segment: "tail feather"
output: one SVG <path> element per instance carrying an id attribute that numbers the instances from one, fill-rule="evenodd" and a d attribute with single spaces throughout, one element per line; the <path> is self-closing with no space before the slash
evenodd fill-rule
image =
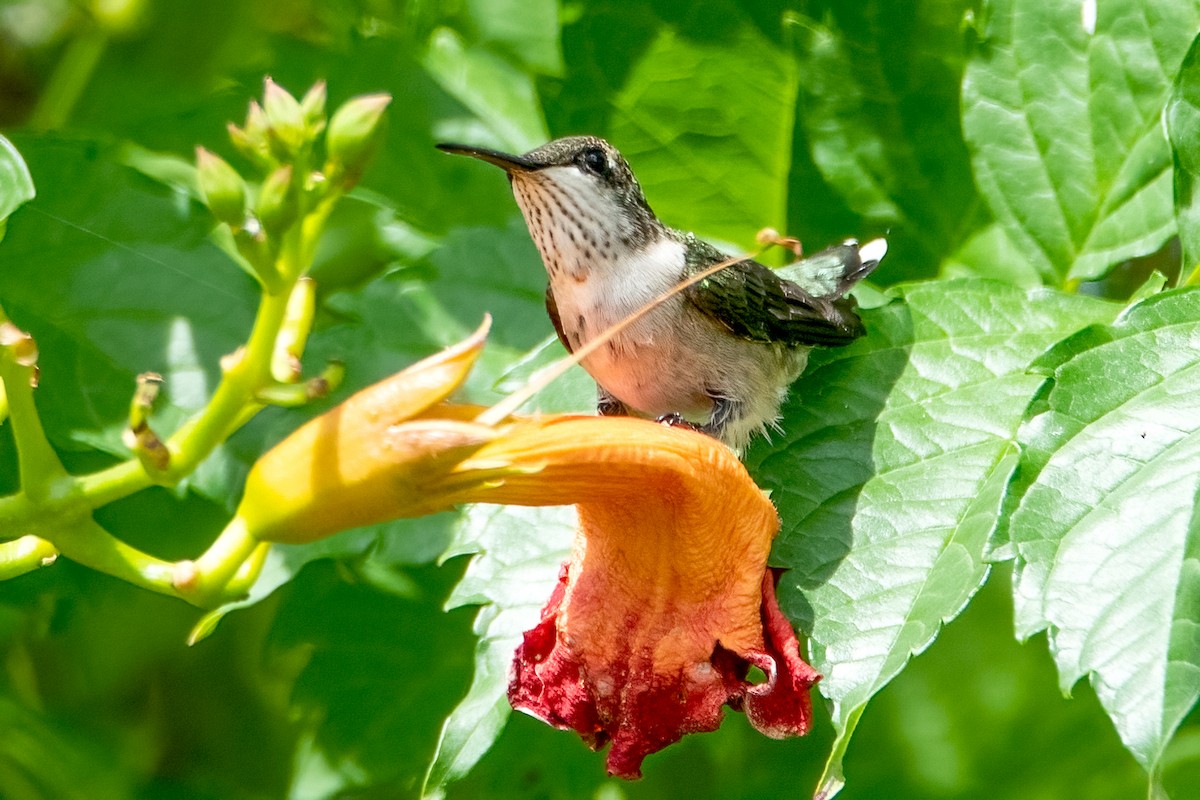
<path id="1" fill-rule="evenodd" d="M 860 246 L 856 240 L 850 239 L 777 270 L 779 276 L 796 284 L 815 297 L 828 298 L 841 297 L 876 268 L 887 252 L 887 241 L 880 237 Z"/>

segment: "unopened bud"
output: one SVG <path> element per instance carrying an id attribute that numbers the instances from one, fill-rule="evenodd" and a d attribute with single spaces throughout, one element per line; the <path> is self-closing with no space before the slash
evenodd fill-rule
<path id="1" fill-rule="evenodd" d="M 249 104 L 245 123 L 244 127 L 246 132 L 251 138 L 257 142 L 264 142 L 268 131 L 269 126 L 265 112 L 261 105 L 253 99 Z"/>
<path id="2" fill-rule="evenodd" d="M 308 90 L 301 102 L 304 123 L 310 139 L 319 134 L 326 127 L 326 85 L 324 81 L 319 81 Z"/>
<path id="3" fill-rule="evenodd" d="M 383 113 L 392 100 L 389 94 L 374 94 L 352 99 L 339 108 L 330 121 L 327 137 L 327 154 L 331 166 L 330 173 L 341 177 L 343 183 L 354 184 L 361 175 L 378 142 L 382 127 Z"/>
<path id="4" fill-rule="evenodd" d="M 306 140 L 305 123 L 305 113 L 300 104 L 294 97 L 270 78 L 265 79 L 264 108 L 267 125 L 273 143 L 278 145 L 279 155 L 285 158 L 290 158 L 299 152 Z"/>
<path id="5" fill-rule="evenodd" d="M 227 224 L 232 228 L 239 229 L 245 220 L 245 184 L 240 176 L 224 159 L 199 146 L 196 150 L 197 176 L 199 186 L 205 202 L 218 220 Z"/>
<path id="6" fill-rule="evenodd" d="M 251 100 L 243 128 L 239 128 L 231 122 L 227 127 L 231 142 L 244 157 L 260 167 L 269 168 L 275 164 L 271 154 L 269 136 L 265 113 L 257 102 Z"/>
<path id="7" fill-rule="evenodd" d="M 454 501 L 431 496 L 428 489 L 463 459 L 499 435 L 497 429 L 458 418 L 425 417 L 424 412 L 443 400 L 465 380 L 483 347 L 487 321 L 471 338 L 358 393 L 330 411 L 299 428 L 258 460 L 248 475 L 237 516 L 247 533 L 262 541 L 304 543 L 348 528 L 441 510 Z M 276 389 L 306 390 L 310 388 L 296 385 Z M 336 366 L 325 380 L 339 377 Z"/>
<path id="8" fill-rule="evenodd" d="M 261 187 L 256 209 L 256 215 L 268 236 L 277 235 L 288 227 L 296 220 L 299 210 L 298 194 L 293 182 L 293 170 L 291 165 L 285 165 L 272 172 L 264 181 Z"/>

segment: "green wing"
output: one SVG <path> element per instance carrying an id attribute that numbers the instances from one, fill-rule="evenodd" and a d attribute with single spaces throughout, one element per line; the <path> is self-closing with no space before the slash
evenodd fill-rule
<path id="1" fill-rule="evenodd" d="M 847 243 L 812 256 L 794 267 L 808 263 L 808 270 L 804 275 L 813 279 L 817 291 L 828 287 L 826 294 L 811 293 L 753 260 L 740 261 L 686 289 L 684 294 L 696 308 L 718 321 L 737 335 L 756 341 L 801 345 L 839 346 L 849 343 L 864 332 L 852 298 L 845 296 L 846 291 L 873 268 L 877 262 L 865 264 L 859 259 L 857 245 Z M 710 244 L 688 238 L 688 275 L 728 258 Z"/>

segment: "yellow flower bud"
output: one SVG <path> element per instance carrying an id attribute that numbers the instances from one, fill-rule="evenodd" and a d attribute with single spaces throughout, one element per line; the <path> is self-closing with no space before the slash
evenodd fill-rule
<path id="1" fill-rule="evenodd" d="M 236 230 L 241 227 L 245 220 L 245 184 L 240 175 L 224 160 L 202 147 L 198 147 L 196 151 L 197 173 L 198 184 L 205 201 L 215 217 Z"/>
<path id="2" fill-rule="evenodd" d="M 244 496 L 237 513 L 249 534 L 263 541 L 306 542 L 352 527 L 426 513 L 445 508 L 445 500 L 425 491 L 442 463 L 448 468 L 497 434 L 491 428 L 457 420 L 420 420 L 420 415 L 450 394 L 465 379 L 482 348 L 490 319 L 470 338 L 356 394 L 331 411 L 307 423 L 257 461 L 248 476 Z"/>
<path id="3" fill-rule="evenodd" d="M 268 77 L 265 79 L 264 100 L 263 106 L 268 130 L 281 160 L 293 157 L 300 151 L 307 139 L 305 124 L 305 113 L 300 104 L 292 95 Z"/>
<path id="4" fill-rule="evenodd" d="M 293 183 L 293 170 L 291 165 L 285 165 L 272 172 L 264 181 L 261 187 L 255 211 L 264 231 L 269 235 L 277 235 L 292 225 L 299 213 L 299 205 L 298 192 Z"/>
<path id="5" fill-rule="evenodd" d="M 382 130 L 383 113 L 392 100 L 389 94 L 374 94 L 355 98 L 342 105 L 331 119 L 326 140 L 330 175 L 348 185 L 353 185 L 360 177 L 376 147 Z"/>

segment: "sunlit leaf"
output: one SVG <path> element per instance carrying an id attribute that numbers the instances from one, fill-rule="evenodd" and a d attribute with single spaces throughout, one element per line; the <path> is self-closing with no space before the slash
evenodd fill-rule
<path id="1" fill-rule="evenodd" d="M 934 640 L 942 624 L 956 617 L 986 576 L 985 547 L 998 518 L 1003 493 L 1015 461 L 1012 440 L 1023 411 L 1041 379 L 1024 371 L 1030 362 L 1054 342 L 1091 322 L 1111 319 L 1116 309 L 1110 304 L 1039 289 L 1024 291 L 991 282 L 962 280 L 901 288 L 894 303 L 863 313 L 868 335 L 847 348 L 816 352 L 806 373 L 792 388 L 779 436 L 751 451 L 748 460 L 752 473 L 771 493 L 784 521 L 773 559 L 790 570 L 780 582 L 780 600 L 785 611 L 809 637 L 813 665 L 826 676 L 817 688 L 831 701 L 838 737 L 826 776 L 827 789 L 841 780 L 841 757 L 868 700 Z"/>
<path id="2" fill-rule="evenodd" d="M 609 134 L 633 165 L 646 188 L 651 204 L 668 224 L 746 247 L 752 246 L 755 233 L 764 226 L 785 227 L 787 212 L 787 176 L 796 106 L 797 72 L 792 58 L 733 11 L 729 33 L 720 37 L 695 37 L 664 25 L 633 67 L 616 97 Z"/>
<path id="3" fill-rule="evenodd" d="M 17 149 L 7 138 L 0 136 L 0 225 L 19 207 L 34 197 L 36 193 L 29 170 Z"/>
<path id="4" fill-rule="evenodd" d="M 1176 231 L 1171 188 L 1171 154 L 1161 121 L 1162 110 L 1177 69 L 1200 22 L 1200 11 L 1194 2 L 1154 3 L 1126 0 L 1094 3 L 1069 0 L 998 0 L 990 5 L 985 35 L 968 66 L 963 85 L 963 126 L 980 190 L 990 210 L 1024 254 L 1050 283 L 1099 278 L 1120 261 L 1154 252 Z"/>
<path id="5" fill-rule="evenodd" d="M 1087 674 L 1126 746 L 1147 769 L 1155 769 L 1175 729 L 1200 697 L 1200 525 L 1196 514 L 1200 470 L 1200 290 L 1164 293 L 1137 304 L 1112 324 L 1091 326 L 1060 344 L 1036 363 L 1037 370 L 1048 376 L 1019 432 L 1024 454 L 1013 487 L 1007 553 L 1015 555 L 1016 629 L 1022 639 L 1046 629 L 1064 691 Z"/>
<path id="6" fill-rule="evenodd" d="M 1189 280 L 1200 266 L 1200 36 L 1190 48 L 1177 77 L 1165 114 L 1166 127 L 1174 152 L 1175 207 L 1180 239 L 1183 246 L 1183 269 L 1180 280 Z"/>
<path id="7" fill-rule="evenodd" d="M 476 124 L 481 121 L 486 132 L 491 134 L 486 141 L 478 142 L 514 152 L 524 152 L 543 143 L 548 139 L 532 79 L 498 57 L 482 49 L 469 47 L 457 33 L 447 28 L 434 31 L 423 63 L 437 82 L 476 116 Z M 446 138 L 461 138 L 458 131 L 446 130 Z"/>
<path id="8" fill-rule="evenodd" d="M 559 38 L 559 5 L 553 0 L 468 0 L 468 16 L 477 28 L 481 41 L 499 47 L 523 64 L 537 71 L 552 75 L 560 74 L 563 69 L 563 60 Z"/>

